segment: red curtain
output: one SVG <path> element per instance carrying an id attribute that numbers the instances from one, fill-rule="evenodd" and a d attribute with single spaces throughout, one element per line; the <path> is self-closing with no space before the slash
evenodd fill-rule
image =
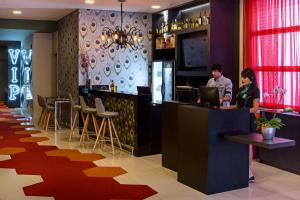
<path id="1" fill-rule="evenodd" d="M 255 70 L 261 92 L 261 104 L 268 107 L 277 107 L 275 108 L 291 107 L 300 111 L 300 0 L 244 0 L 244 67 L 250 67 Z M 278 95 L 272 95 L 267 98 L 266 93 L 272 93 L 272 90 L 278 86 L 286 91 L 282 98 Z"/>

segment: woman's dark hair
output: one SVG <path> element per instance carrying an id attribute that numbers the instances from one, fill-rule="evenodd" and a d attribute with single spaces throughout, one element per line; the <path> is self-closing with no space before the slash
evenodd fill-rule
<path id="1" fill-rule="evenodd" d="M 252 83 L 256 88 L 257 86 L 257 81 L 255 73 L 251 68 L 246 68 L 241 72 L 241 76 L 244 78 L 249 78 Z"/>
<path id="2" fill-rule="evenodd" d="M 213 64 L 211 67 L 211 71 L 217 70 L 218 71 L 222 73 L 223 69 L 221 65 L 216 63 L 217 64 Z"/>

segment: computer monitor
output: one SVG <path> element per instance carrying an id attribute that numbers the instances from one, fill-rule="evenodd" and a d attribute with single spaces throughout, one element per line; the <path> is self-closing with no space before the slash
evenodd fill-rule
<path id="1" fill-rule="evenodd" d="M 188 103 L 192 101 L 193 93 L 193 88 L 189 86 L 176 86 L 176 97 L 177 101 L 183 102 L 187 102 Z"/>
<path id="2" fill-rule="evenodd" d="M 137 86 L 138 95 L 152 94 L 151 93 L 150 87 L 146 86 Z"/>
<path id="3" fill-rule="evenodd" d="M 210 87 L 200 86 L 199 89 L 200 100 L 200 104 L 201 104 L 206 107 L 213 108 L 217 107 L 218 109 L 220 106 L 220 102 L 218 88 L 216 87 Z"/>

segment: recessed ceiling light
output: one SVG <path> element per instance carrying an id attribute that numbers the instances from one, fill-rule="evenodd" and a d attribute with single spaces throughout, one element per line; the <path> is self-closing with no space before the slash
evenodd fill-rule
<path id="1" fill-rule="evenodd" d="M 160 6 L 158 5 L 154 5 L 153 4 L 152 9 L 160 9 Z"/>
<path id="2" fill-rule="evenodd" d="M 14 14 L 18 15 L 23 13 L 21 12 L 23 11 L 18 10 L 14 10 L 13 13 Z"/>
<path id="3" fill-rule="evenodd" d="M 85 3 L 88 4 L 94 4 L 95 2 L 95 0 L 85 0 Z"/>

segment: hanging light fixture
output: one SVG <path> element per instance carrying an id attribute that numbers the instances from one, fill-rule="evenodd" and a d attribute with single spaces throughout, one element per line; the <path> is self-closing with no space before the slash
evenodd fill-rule
<path id="1" fill-rule="evenodd" d="M 141 45 L 142 37 L 142 31 L 136 27 L 132 27 L 127 31 L 124 29 L 123 31 L 123 3 L 127 0 L 118 0 L 121 4 L 121 24 L 120 26 L 116 26 L 114 30 L 108 27 L 104 27 L 102 31 L 101 39 L 102 41 L 101 48 L 103 49 L 107 49 L 111 47 L 112 45 L 116 45 L 116 46 L 117 51 L 120 47 L 122 49 L 128 47 L 132 49 L 133 50 L 137 50 L 143 48 L 143 45 Z"/>

